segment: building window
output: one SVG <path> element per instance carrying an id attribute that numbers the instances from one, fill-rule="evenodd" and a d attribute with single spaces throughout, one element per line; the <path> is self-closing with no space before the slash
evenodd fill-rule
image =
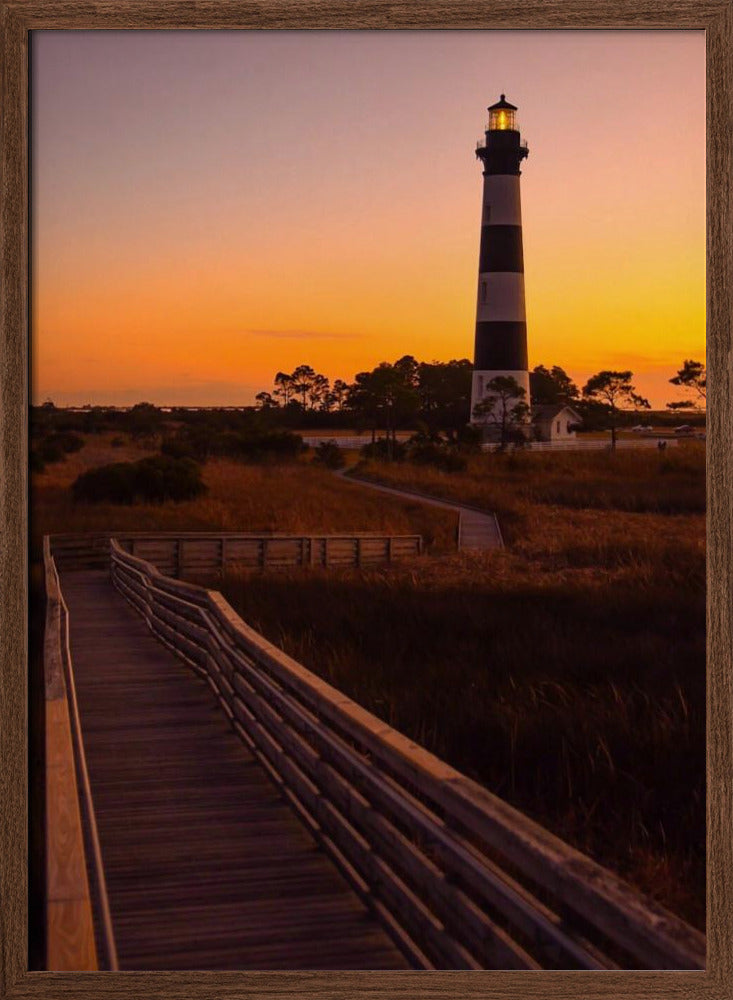
<path id="1" fill-rule="evenodd" d="M 556 425 L 558 435 L 561 431 L 561 422 L 558 420 Z"/>
<path id="2" fill-rule="evenodd" d="M 487 282 L 482 280 L 480 291 L 480 300 L 482 304 L 485 304 L 487 300 Z"/>
<path id="3" fill-rule="evenodd" d="M 483 396 L 484 386 L 484 381 L 483 376 L 479 376 L 478 381 L 478 393 L 479 397 Z"/>

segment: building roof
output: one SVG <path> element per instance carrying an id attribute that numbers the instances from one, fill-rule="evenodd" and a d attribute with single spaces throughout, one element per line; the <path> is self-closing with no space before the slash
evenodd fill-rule
<path id="1" fill-rule="evenodd" d="M 488 107 L 489 111 L 502 109 L 507 110 L 512 110 L 516 111 L 517 107 L 510 103 L 506 101 L 505 95 L 501 93 L 500 101 Z"/>
<path id="2" fill-rule="evenodd" d="M 581 417 L 570 405 L 563 403 L 556 404 L 533 404 L 531 407 L 531 416 L 533 421 L 551 421 L 564 410 L 568 410 L 577 420 L 583 422 Z"/>

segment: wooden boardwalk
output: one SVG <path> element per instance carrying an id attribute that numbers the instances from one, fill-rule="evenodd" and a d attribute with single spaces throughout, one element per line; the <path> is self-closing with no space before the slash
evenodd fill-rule
<path id="1" fill-rule="evenodd" d="M 113 587 L 106 571 L 63 573 L 62 586 L 69 610 L 71 647 L 80 712 L 114 930 L 121 969 L 405 969 L 408 962 L 303 826 L 255 759 L 234 733 L 207 685 L 152 637 L 145 624 Z"/>
<path id="2" fill-rule="evenodd" d="M 483 551 L 501 549 L 504 545 L 500 529 L 495 514 L 463 505 L 459 503 L 431 496 L 412 490 L 395 488 L 354 476 L 345 475 L 345 469 L 335 474 L 342 476 L 346 482 L 350 482 L 404 499 L 417 500 L 427 505 L 450 510 L 459 515 L 457 543 L 458 550 Z"/>

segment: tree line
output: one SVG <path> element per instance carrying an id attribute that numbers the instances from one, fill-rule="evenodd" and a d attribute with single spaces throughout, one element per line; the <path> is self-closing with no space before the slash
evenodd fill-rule
<path id="1" fill-rule="evenodd" d="M 393 363 L 382 362 L 370 370 L 358 372 L 351 383 L 338 379 L 333 382 L 307 365 L 300 365 L 291 373 L 279 372 L 275 375 L 273 391 L 257 393 L 257 407 L 297 427 L 304 424 L 349 425 L 360 431 L 371 429 L 373 441 L 380 432 L 394 441 L 397 429 L 419 428 L 429 436 L 443 433 L 453 441 L 472 417 L 501 423 L 501 441 L 509 439 L 529 416 L 530 404 L 523 389 L 510 377 L 498 377 L 486 386 L 486 398 L 471 415 L 470 406 L 473 364 L 467 359 L 427 363 L 406 354 Z M 592 376 L 580 390 L 562 367 L 538 365 L 530 373 L 531 404 L 569 405 L 577 411 L 585 430 L 610 428 L 614 444 L 616 428 L 628 412 L 651 408 L 649 402 L 636 391 L 631 370 L 603 370 Z M 666 404 L 671 411 L 694 408 L 706 400 L 706 371 L 703 363 L 687 359 L 669 382 L 685 391 L 687 398 Z"/>
<path id="2" fill-rule="evenodd" d="M 530 394 L 532 403 L 571 406 L 578 414 L 586 430 L 596 429 L 595 424 L 611 430 L 611 445 L 615 449 L 617 428 L 628 413 L 651 408 L 649 401 L 635 389 L 632 370 L 603 370 L 590 377 L 581 391 L 562 368 L 555 366 L 549 369 L 539 364 L 530 374 Z M 499 440 L 502 447 L 511 441 L 519 441 L 530 414 L 530 404 L 524 388 L 511 376 L 497 376 L 486 385 L 484 398 L 474 407 L 473 417 L 497 426 Z M 668 382 L 687 391 L 687 399 L 669 402 L 666 407 L 673 411 L 696 409 L 706 398 L 706 370 L 703 363 L 688 359 Z"/>
<path id="3" fill-rule="evenodd" d="M 371 430 L 373 440 L 381 430 L 393 441 L 397 430 L 421 424 L 428 433 L 444 433 L 452 438 L 468 423 L 473 365 L 467 358 L 445 362 L 422 362 L 407 354 L 393 363 L 382 362 L 369 371 L 358 372 L 351 383 L 338 379 L 333 382 L 307 365 L 300 365 L 291 373 L 278 372 L 275 376 L 273 392 L 258 392 L 256 399 L 259 409 L 272 415 L 280 414 L 296 426 L 306 423 L 337 426 L 345 422 L 359 431 Z M 332 420 L 323 420 L 329 414 Z"/>
<path id="4" fill-rule="evenodd" d="M 166 423 L 186 425 L 189 435 L 206 442 L 213 431 L 257 434 L 279 428 L 291 430 L 349 428 L 394 440 L 398 429 L 415 429 L 429 438 L 442 435 L 456 442 L 469 422 L 473 365 L 467 358 L 427 363 L 406 354 L 393 363 L 382 362 L 369 370 L 358 372 L 350 383 L 337 379 L 333 382 L 310 366 L 301 364 L 292 373 L 276 372 L 272 392 L 257 393 L 256 407 L 191 409 L 174 407 L 166 413 L 150 402 L 142 402 L 125 411 L 98 406 L 84 408 L 81 412 L 55 408 L 52 400 L 31 409 L 31 437 L 45 461 L 55 461 L 55 449 L 69 444 L 52 436 L 61 432 L 93 433 L 105 430 L 118 431 L 136 439 L 160 436 Z M 592 376 L 581 390 L 561 367 L 538 365 L 530 372 L 531 404 L 567 404 L 577 411 L 585 430 L 605 429 L 633 418 L 633 411 L 648 408 L 648 402 L 636 392 L 631 371 L 602 371 Z M 671 416 L 675 411 L 703 407 L 706 395 L 706 370 L 703 362 L 687 359 L 669 381 L 686 396 L 667 404 Z M 522 404 L 516 415 L 526 417 L 530 402 L 512 379 L 509 384 L 492 387 L 504 398 L 508 414 L 517 402 Z"/>

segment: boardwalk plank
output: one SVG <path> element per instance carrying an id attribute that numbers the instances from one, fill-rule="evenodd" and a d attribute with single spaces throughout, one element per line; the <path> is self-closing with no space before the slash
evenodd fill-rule
<path id="1" fill-rule="evenodd" d="M 308 833 L 255 760 L 233 732 L 207 686 L 152 637 L 141 619 L 123 601 L 103 571 L 64 573 L 61 584 L 70 611 L 71 645 L 86 750 L 121 969 L 391 969 L 408 967 L 404 957 Z"/>

